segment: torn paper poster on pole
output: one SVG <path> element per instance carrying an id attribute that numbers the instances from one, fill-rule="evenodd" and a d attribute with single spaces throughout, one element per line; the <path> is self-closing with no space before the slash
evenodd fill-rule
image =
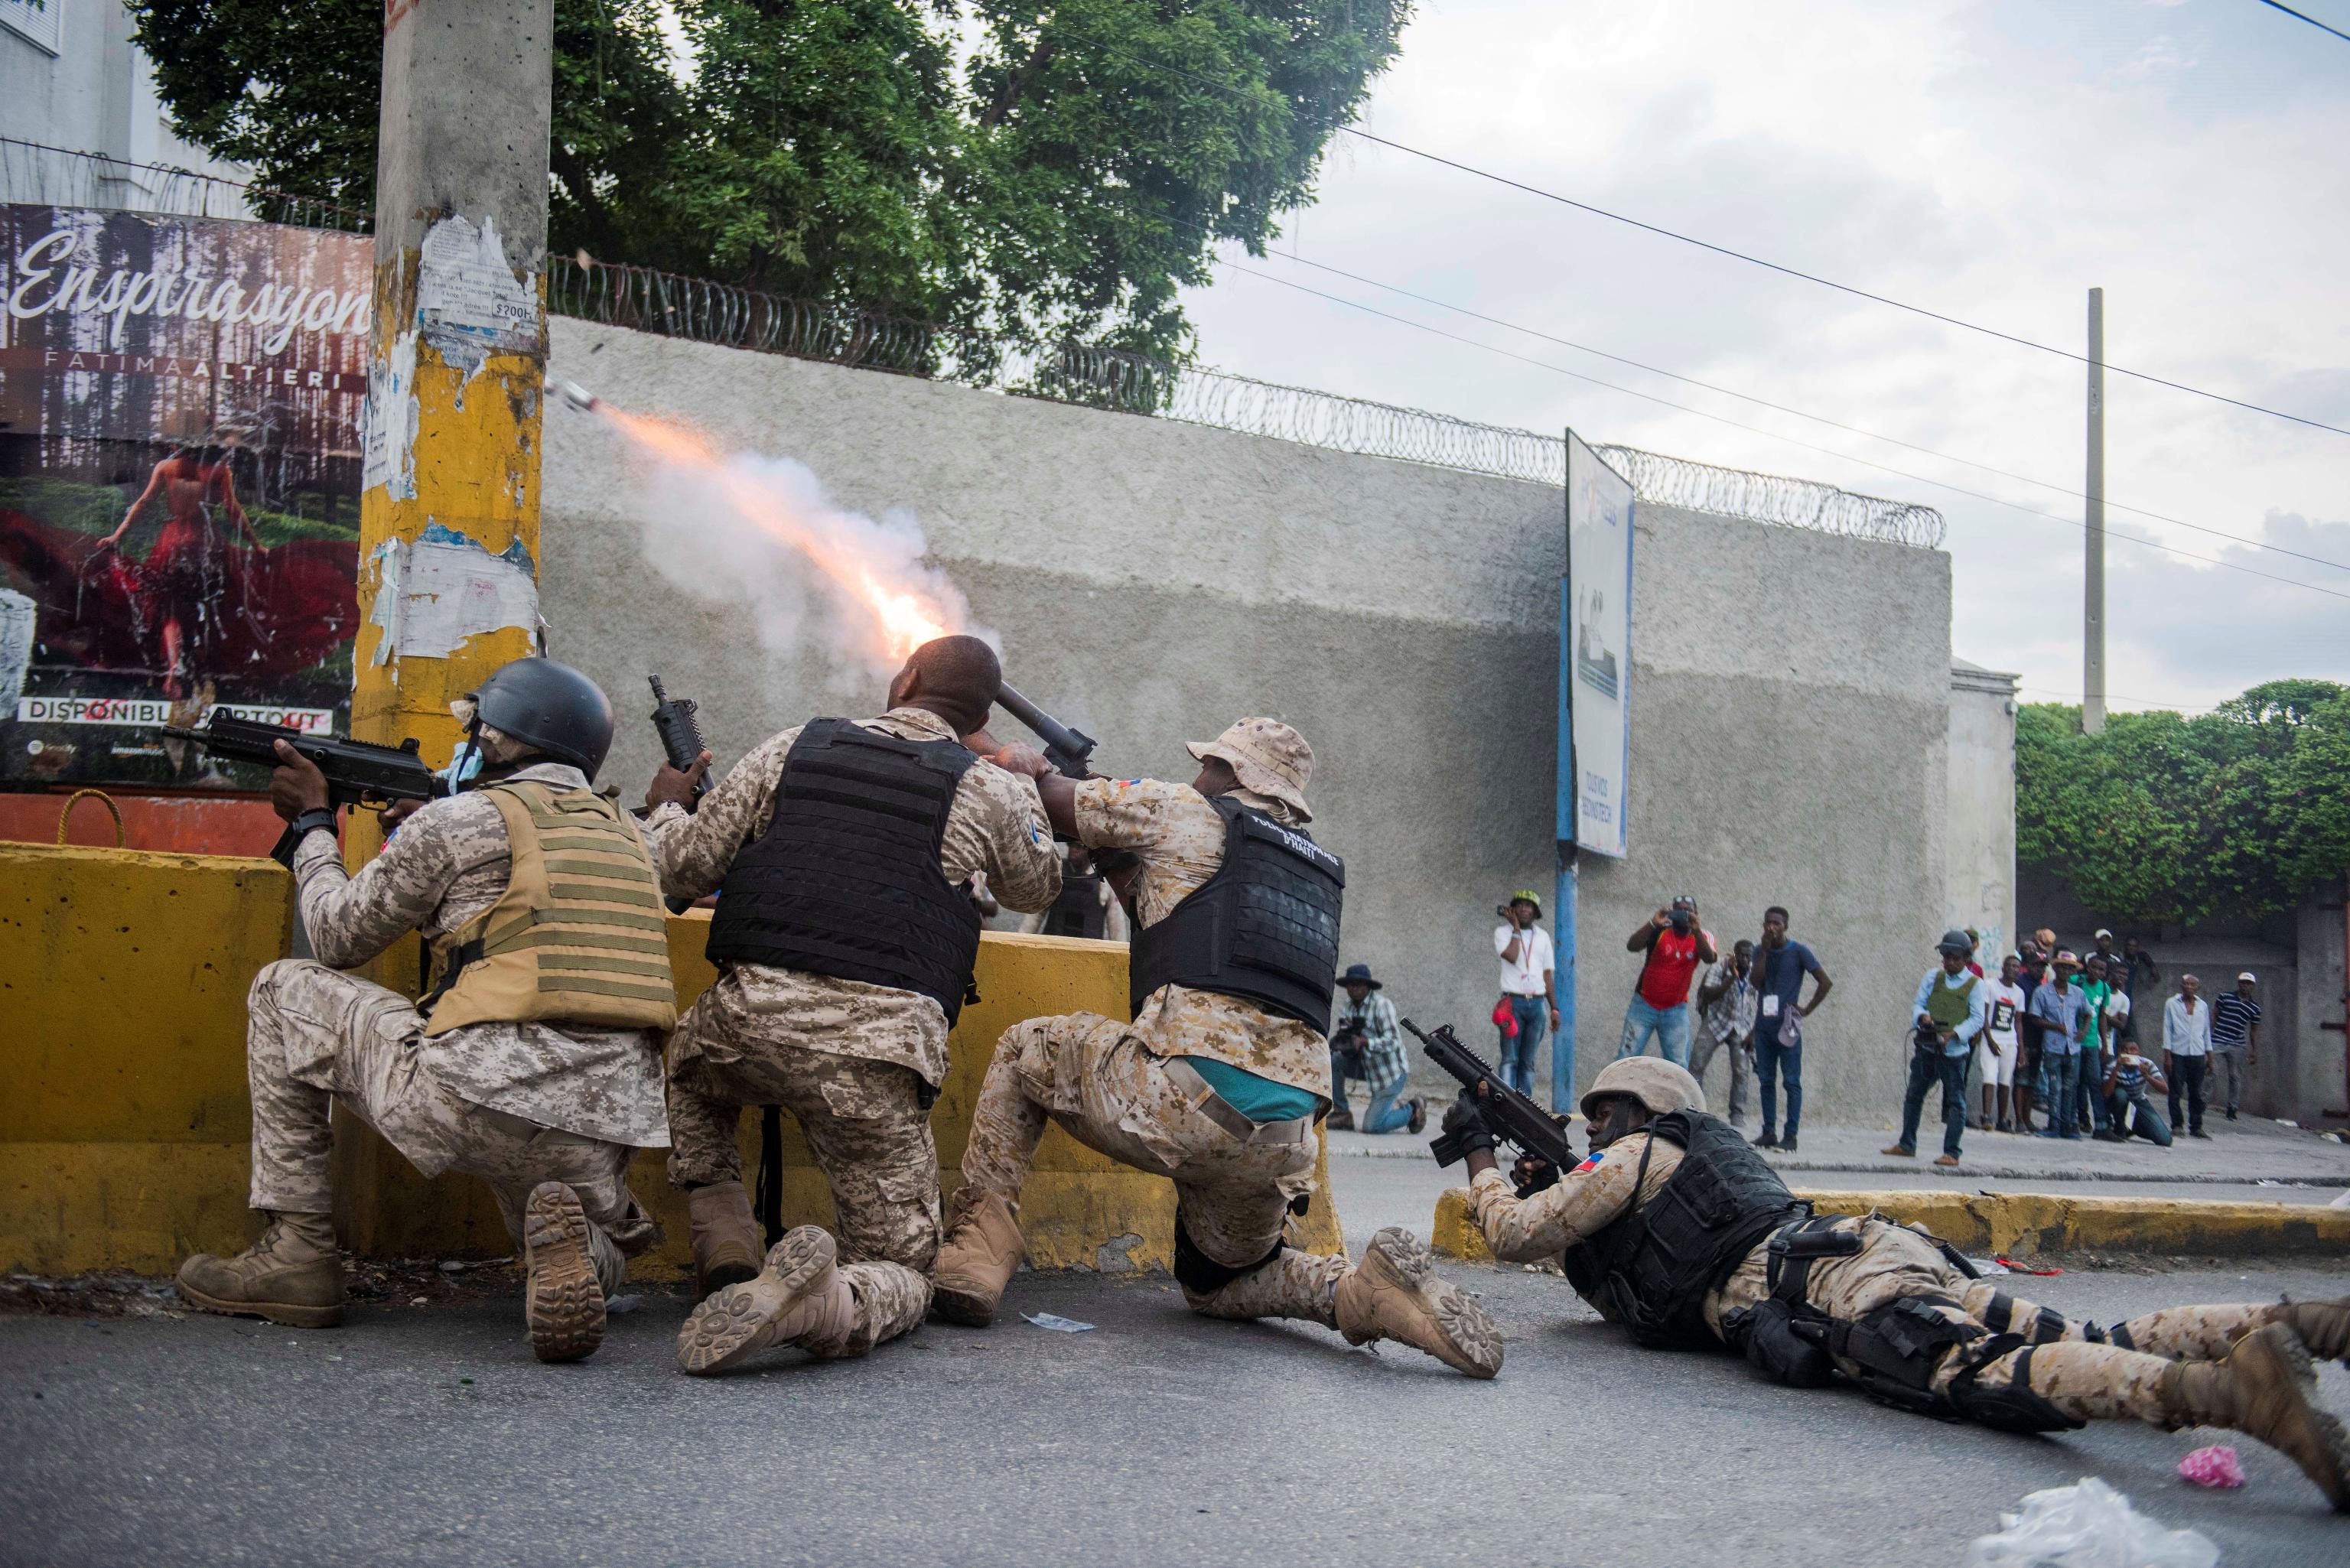
<path id="1" fill-rule="evenodd" d="M 400 334 L 370 367 L 368 393 L 361 410 L 362 492 L 384 485 L 395 500 L 415 498 L 414 449 L 421 410 L 415 395 L 416 335 Z"/>
<path id="2" fill-rule="evenodd" d="M 439 351 L 445 362 L 463 369 L 468 380 L 492 354 L 533 354 L 538 350 L 541 325 L 536 296 L 508 264 L 494 216 L 486 216 L 479 228 L 461 215 L 451 215 L 431 225 L 420 249 L 415 325 L 425 342 Z"/>
<path id="3" fill-rule="evenodd" d="M 381 630 L 371 660 L 380 665 L 400 657 L 446 658 L 474 636 L 510 628 L 534 631 L 537 625 L 537 594 L 533 559 L 518 542 L 495 556 L 466 535 L 435 522 L 411 545 L 388 539 L 369 559 L 378 584 L 368 619 Z"/>

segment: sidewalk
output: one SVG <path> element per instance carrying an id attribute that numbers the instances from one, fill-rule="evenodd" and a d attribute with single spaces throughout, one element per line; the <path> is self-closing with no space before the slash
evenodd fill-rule
<path id="1" fill-rule="evenodd" d="M 1968 1130 L 1962 1147 L 1962 1164 L 1953 1170 L 1936 1168 L 1931 1161 L 1941 1147 L 1939 1121 L 1920 1129 L 1920 1155 L 1912 1160 L 1882 1156 L 1878 1151 L 1892 1140 L 1896 1128 L 1891 1122 L 1872 1127 L 1804 1127 L 1796 1154 L 1764 1153 L 1782 1172 L 1923 1173 L 1955 1181 L 1989 1178 L 2048 1181 L 2131 1182 L 2239 1186 L 2272 1182 L 2340 1189 L 2350 1186 L 2350 1147 L 2313 1132 L 2248 1116 L 2236 1122 L 2211 1121 L 2210 1140 L 2181 1138 L 2169 1148 L 2134 1143 L 2072 1142 Z M 1430 1130 L 1419 1137 L 1334 1132 L 1327 1136 L 1331 1156 L 1429 1159 L 1428 1140 L 1435 1132 L 1432 1117 Z M 1579 1122 L 1575 1136 L 1578 1149 L 1586 1143 Z M 1795 1185 L 1865 1185 L 1795 1181 Z"/>

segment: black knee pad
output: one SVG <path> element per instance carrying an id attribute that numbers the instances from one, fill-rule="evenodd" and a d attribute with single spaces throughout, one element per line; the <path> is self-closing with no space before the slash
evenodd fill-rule
<path id="1" fill-rule="evenodd" d="M 1958 1414 L 1933 1388 L 1934 1377 L 1944 1358 L 1959 1347 L 1973 1345 L 1989 1337 L 1981 1325 L 1934 1311 L 1934 1307 L 1957 1307 L 1948 1297 L 1906 1297 L 1848 1323 L 1838 1322 L 1831 1331 L 1831 1348 L 1853 1367 L 1853 1378 L 1871 1398 L 1897 1407 L 1949 1418 Z"/>
<path id="2" fill-rule="evenodd" d="M 1210 1297 L 1228 1284 L 1272 1263 L 1281 1253 L 1285 1244 L 1279 1240 L 1263 1258 L 1243 1265 L 1232 1266 L 1217 1262 L 1197 1248 L 1185 1230 L 1182 1214 L 1179 1208 L 1175 1226 L 1173 1272 L 1180 1284 L 1192 1296 Z"/>
<path id="3" fill-rule="evenodd" d="M 2018 1355 L 2012 1378 L 2005 1386 L 1987 1387 L 1979 1381 L 1981 1370 L 2022 1345 L 2017 1335 L 1998 1335 L 1961 1352 L 1969 1364 L 1950 1386 L 1950 1399 L 1956 1412 L 1970 1421 L 2000 1430 L 2025 1435 L 2081 1428 L 2086 1421 L 2065 1414 L 2029 1386 L 2030 1365 L 2036 1346 L 2023 1346 Z"/>

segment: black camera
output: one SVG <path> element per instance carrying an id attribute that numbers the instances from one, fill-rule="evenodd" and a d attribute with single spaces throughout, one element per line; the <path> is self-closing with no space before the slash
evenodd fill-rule
<path id="1" fill-rule="evenodd" d="M 1669 912 L 1669 922 L 1672 929 L 1677 934 L 1686 935 L 1690 929 L 1694 922 L 1694 913 L 1685 909 L 1675 909 Z"/>

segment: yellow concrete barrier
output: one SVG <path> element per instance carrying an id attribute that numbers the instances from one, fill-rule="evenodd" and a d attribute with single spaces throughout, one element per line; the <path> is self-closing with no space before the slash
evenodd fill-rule
<path id="1" fill-rule="evenodd" d="M 257 970 L 287 951 L 292 882 L 270 861 L 7 844 L 0 854 L 0 1266 L 60 1274 L 106 1267 L 166 1272 L 192 1250 L 234 1251 L 256 1231 L 245 1204 L 250 1122 L 244 1079 L 244 992 Z M 1000 1033 L 1026 1016 L 1084 1010 L 1124 1016 L 1127 950 L 1107 944 L 989 933 L 975 976 L 983 1000 L 966 1007 L 950 1042 L 951 1070 L 932 1115 L 945 1185 L 953 1189 L 979 1085 Z M 1128 1271 L 1171 1263 L 1173 1193 L 1169 1182 L 1117 1166 L 1052 1128 L 1022 1199 L 1033 1265 Z M 337 1219 L 346 1244 L 367 1255 L 479 1258 L 503 1254 L 509 1243 L 484 1188 L 464 1177 L 423 1180 L 368 1128 L 338 1112 Z M 668 1238 L 648 1262 L 656 1272 L 688 1261 L 684 1203 L 667 1185 L 660 1151 L 643 1151 L 631 1168 L 634 1189 L 662 1220 Z M 786 1116 L 782 1189 L 786 1223 L 830 1223 L 833 1206 L 804 1139 Z M 708 915 L 695 911 L 669 922 L 681 1006 L 715 978 L 702 953 Z M 1326 1252 L 1342 1246 L 1325 1180 L 1297 1229 L 1300 1244 Z M 375 978 L 412 988 L 418 967 L 412 938 L 369 967 Z M 757 1115 L 744 1114 L 746 1170 L 756 1161 Z"/>
<path id="2" fill-rule="evenodd" d="M 1899 1223 L 1917 1223 L 1970 1254 L 2043 1255 L 2085 1251 L 2200 1257 L 2350 1256 L 2350 1211 L 2323 1206 L 2016 1193 L 1970 1194 L 1927 1189 L 1852 1190 L 1798 1189 L 1823 1214 L 1860 1214 L 1873 1211 Z M 1469 1210 L 1465 1188 L 1440 1194 L 1432 1225 L 1431 1245 L 1441 1254 L 1469 1262 L 1495 1261 Z"/>

